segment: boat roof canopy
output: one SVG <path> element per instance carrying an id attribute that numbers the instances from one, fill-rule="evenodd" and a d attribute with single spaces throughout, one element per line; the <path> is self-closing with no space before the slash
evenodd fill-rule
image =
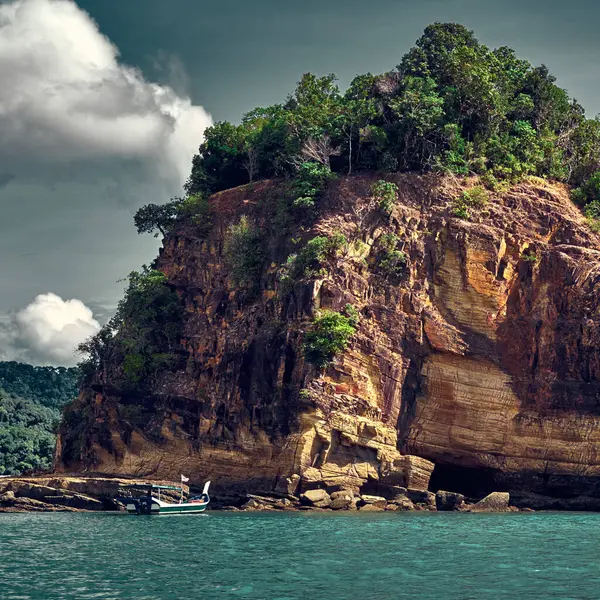
<path id="1" fill-rule="evenodd" d="M 183 488 L 180 486 L 168 486 L 164 485 L 146 484 L 139 484 L 135 485 L 131 485 L 125 486 L 127 489 L 132 488 L 146 488 L 157 489 L 176 490 L 180 490 Z"/>

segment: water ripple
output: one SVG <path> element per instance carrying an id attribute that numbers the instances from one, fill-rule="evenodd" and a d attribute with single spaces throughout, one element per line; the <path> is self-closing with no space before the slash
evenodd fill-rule
<path id="1" fill-rule="evenodd" d="M 536 599 L 600 598 L 600 573 L 596 564 L 600 542 L 600 515 L 546 513 L 501 515 L 397 513 L 389 514 L 213 513 L 176 519 L 103 514 L 0 514 L 0 599 L 5 600 L 125 600 L 190 599 L 299 600 L 332 596 L 341 600 L 360 598 L 405 599 L 439 598 L 460 600 L 502 597 Z"/>

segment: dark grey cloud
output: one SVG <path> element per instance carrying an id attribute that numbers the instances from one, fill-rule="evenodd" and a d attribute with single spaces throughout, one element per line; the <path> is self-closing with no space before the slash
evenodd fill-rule
<path id="1" fill-rule="evenodd" d="M 7 173 L 0 173 L 0 189 L 6 186 L 15 179 L 15 175 L 11 173 L 5 172 Z"/>
<path id="2" fill-rule="evenodd" d="M 179 57 L 190 79 L 189 90 L 193 99 L 206 107 L 216 119 L 239 120 L 242 113 L 256 106 L 274 103 L 284 98 L 304 72 L 337 73 L 343 86 L 357 73 L 380 72 L 393 68 L 421 34 L 425 26 L 436 21 L 456 21 L 472 28 L 483 43 L 493 47 L 508 45 L 535 64 L 545 63 L 559 78 L 559 83 L 580 100 L 592 115 L 600 111 L 600 71 L 596 60 L 600 47 L 597 25 L 600 20 L 600 3 L 590 0 L 543 0 L 372 0 L 365 2 L 342 0 L 306 0 L 302 2 L 283 2 L 276 0 L 222 0 L 215 2 L 192 0 L 80 0 L 80 4 L 97 19 L 102 29 L 120 47 L 125 61 L 140 66 L 149 76 L 162 80 L 162 73 L 154 68 L 152 57 L 159 51 Z"/>

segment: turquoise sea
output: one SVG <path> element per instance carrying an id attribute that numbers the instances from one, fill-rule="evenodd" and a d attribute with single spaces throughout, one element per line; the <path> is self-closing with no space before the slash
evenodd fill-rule
<path id="1" fill-rule="evenodd" d="M 331 598 L 336 600 L 395 599 L 600 599 L 600 514 L 548 513 L 526 514 L 392 513 L 353 514 L 311 513 L 221 513 L 216 511 L 196 516 L 135 517 L 122 514 L 0 514 L 0 596 L 1 600 L 118 599 L 238 599 L 291 600 Z"/>

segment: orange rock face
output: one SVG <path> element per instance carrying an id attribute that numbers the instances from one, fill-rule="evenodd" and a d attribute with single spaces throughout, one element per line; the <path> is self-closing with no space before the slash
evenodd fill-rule
<path id="1" fill-rule="evenodd" d="M 298 473 L 301 488 L 356 489 L 372 483 L 421 489 L 449 489 L 475 495 L 497 490 L 528 491 L 559 496 L 600 493 L 599 325 L 600 242 L 568 198 L 567 189 L 537 180 L 518 185 L 503 195 L 490 194 L 490 201 L 467 220 L 452 217 L 452 202 L 470 183 L 409 174 L 392 178 L 399 187 L 399 202 L 389 220 L 376 210 L 360 211 L 370 203 L 371 178 L 356 176 L 336 181 L 323 201 L 318 219 L 307 229 L 286 225 L 277 207 L 283 188 L 277 182 L 263 182 L 218 194 L 211 200 L 214 212 L 212 234 L 203 239 L 189 223 L 166 237 L 158 264 L 185 304 L 184 360 L 179 372 L 163 372 L 149 398 L 126 398 L 117 390 L 84 390 L 78 402 L 83 424 L 79 432 L 61 431 L 57 456 L 58 470 L 92 469 L 106 473 L 166 477 L 188 472 L 196 481 L 211 478 L 224 488 L 274 489 L 279 481 Z M 317 308 L 342 309 L 348 302 L 358 310 L 362 319 L 348 349 L 323 372 L 304 362 L 302 338 Z M 258 294 L 252 295 L 232 285 L 222 255 L 227 227 L 245 213 L 263 232 L 268 255 Z M 309 238 L 341 231 L 348 240 L 348 248 L 328 266 L 324 277 L 294 283 L 292 291 L 281 288 L 277 268 Z M 378 266 L 380 235 L 394 233 L 408 259 L 404 275 L 393 281 L 385 277 Z M 148 423 L 128 423 L 123 404 L 143 404 Z"/>

